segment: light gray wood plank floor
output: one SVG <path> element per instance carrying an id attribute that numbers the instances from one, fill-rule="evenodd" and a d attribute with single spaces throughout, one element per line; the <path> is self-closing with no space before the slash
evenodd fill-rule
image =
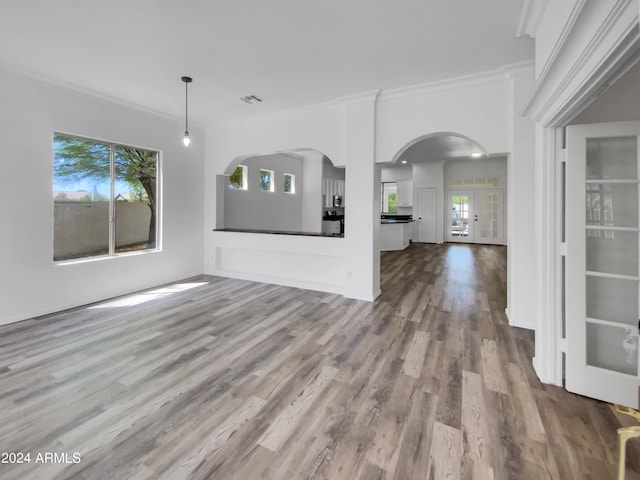
<path id="1" fill-rule="evenodd" d="M 0 479 L 354 479 L 616 479 L 616 429 L 629 421 L 614 413 L 610 405 L 568 393 L 561 388 L 540 384 L 532 368 L 533 332 L 509 327 L 504 314 L 506 293 L 506 247 L 496 246 L 412 244 L 406 251 L 382 253 L 382 295 L 374 302 L 355 301 L 336 295 L 216 277 L 204 276 L 123 298 L 0 327 L 0 452 L 30 453 L 30 463 L 0 463 Z M 629 441 L 627 478 L 640 478 L 639 442 Z"/>

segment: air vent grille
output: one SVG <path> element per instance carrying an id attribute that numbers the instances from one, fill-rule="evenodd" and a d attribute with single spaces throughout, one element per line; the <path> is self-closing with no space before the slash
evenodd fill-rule
<path id="1" fill-rule="evenodd" d="M 250 104 L 260 103 L 264 100 L 263 99 L 255 95 L 249 95 L 239 98 L 244 102 Z"/>

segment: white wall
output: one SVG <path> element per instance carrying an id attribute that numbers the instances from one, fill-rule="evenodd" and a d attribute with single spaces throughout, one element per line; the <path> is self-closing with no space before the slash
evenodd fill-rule
<path id="1" fill-rule="evenodd" d="M 509 151 L 510 145 L 509 135 L 511 119 L 508 107 L 510 99 L 509 79 L 504 70 L 477 76 L 462 78 L 410 90 L 401 90 L 381 93 L 378 103 L 376 130 L 376 163 L 392 162 L 415 140 L 426 135 L 441 132 L 450 132 L 462 135 L 475 140 L 489 153 L 504 153 Z"/>
<path id="2" fill-rule="evenodd" d="M 247 190 L 225 188 L 224 199 L 224 227 L 228 228 L 291 231 L 302 231 L 302 199 L 305 194 L 303 175 L 303 159 L 298 156 L 275 154 L 254 157 L 244 160 L 243 164 L 247 167 Z M 274 192 L 259 191 L 259 173 L 261 169 L 265 169 L 275 171 L 272 179 L 274 186 Z M 295 175 L 295 194 L 283 192 L 284 173 Z M 316 205 L 320 205 L 321 199 L 316 197 Z M 321 217 L 320 210 L 315 215 Z"/>
<path id="3" fill-rule="evenodd" d="M 222 185 L 218 176 L 230 172 L 229 163 L 239 163 L 245 156 L 295 151 L 307 157 L 321 159 L 323 154 L 329 157 L 335 165 L 345 165 L 345 114 L 343 106 L 337 103 L 296 111 L 249 118 L 222 125 L 212 124 L 207 127 L 207 155 L 205 173 L 204 271 L 208 273 L 322 290 L 342 292 L 345 284 L 344 251 L 344 242 L 335 238 L 318 239 L 313 237 L 295 236 L 288 238 L 281 236 L 264 237 L 257 234 L 235 234 L 212 231 L 220 214 L 216 206 L 216 199 L 219 195 L 218 190 Z M 321 231 L 322 206 L 320 200 L 317 205 L 307 201 L 303 206 L 303 231 Z M 316 168 L 304 169 L 303 188 L 309 193 L 312 189 L 321 199 L 322 165 L 319 161 Z M 321 269 L 310 268 L 303 276 L 298 270 L 303 266 L 318 265 L 318 258 L 337 258 L 341 261 L 325 261 Z M 282 245 L 290 246 L 297 254 L 287 258 Z M 324 254 L 319 257 L 315 251 L 319 241 L 322 247 Z M 257 266 L 251 263 L 256 254 L 262 259 Z M 260 241 L 259 248 L 250 242 Z M 246 255 L 238 254 L 244 250 Z"/>
<path id="4" fill-rule="evenodd" d="M 381 169 L 381 182 L 394 182 L 402 180 L 412 180 L 413 177 L 412 166 L 413 165 L 407 164 L 406 165 L 384 166 Z"/>
<path id="5" fill-rule="evenodd" d="M 213 248 L 215 273 L 226 277 L 250 280 L 334 293 L 343 293 L 346 279 L 345 250 L 345 238 L 334 237 L 307 236 L 216 231 L 211 233 L 210 244 Z"/>
<path id="6" fill-rule="evenodd" d="M 88 303 L 202 273 L 203 157 L 203 132 L 200 128 L 192 127 L 193 147 L 187 150 L 181 145 L 182 120 L 170 119 L 68 90 L 8 72 L 0 71 L 0 130 L 2 137 L 0 152 L 3 173 L 0 177 L 0 203 L 2 267 L 0 271 L 0 323 L 7 323 Z M 161 151 L 162 178 L 161 199 L 162 251 L 62 265 L 53 263 L 53 135 L 55 131 L 152 149 Z"/>
<path id="7" fill-rule="evenodd" d="M 300 149 L 313 149 L 324 153 L 338 166 L 346 166 L 344 262 L 347 267 L 343 274 L 336 269 L 336 275 L 347 275 L 347 279 L 335 282 L 343 287 L 343 293 L 354 298 L 374 298 L 377 293 L 375 287 L 379 282 L 379 266 L 378 243 L 381 164 L 393 161 L 418 138 L 438 132 L 451 132 L 469 137 L 477 142 L 490 154 L 509 155 L 510 161 L 527 166 L 531 162 L 533 127 L 529 121 L 518 123 L 514 95 L 521 90 L 521 76 L 534 77 L 533 64 L 514 66 L 468 77 L 418 87 L 382 92 L 375 97 L 367 94 L 340 100 L 336 103 L 282 114 L 250 118 L 225 125 L 210 125 L 207 129 L 205 240 L 205 271 L 209 273 L 219 272 L 218 240 L 211 230 L 215 224 L 216 175 L 220 175 L 233 159 L 246 155 Z M 438 205 L 444 205 L 444 182 L 443 161 L 437 160 L 413 170 L 414 189 L 425 186 L 438 188 Z M 529 266 L 523 257 L 512 268 L 508 289 L 530 275 Z M 518 197 L 522 211 L 532 210 L 533 198 Z M 518 172 L 516 182 L 529 183 L 532 176 L 524 169 Z M 443 214 L 438 223 L 438 238 L 444 238 Z M 303 245 L 305 239 L 291 240 Z"/>
<path id="8" fill-rule="evenodd" d="M 511 71 L 511 83 L 512 101 L 510 105 L 512 153 L 508 159 L 508 187 L 506 207 L 507 239 L 508 250 L 507 265 L 507 276 L 511 279 L 507 291 L 507 315 L 511 325 L 531 329 L 535 329 L 535 277 L 533 273 L 536 267 L 533 253 L 535 249 L 535 231 L 534 227 L 535 211 L 534 163 L 535 155 L 535 132 L 533 122 L 520 113 L 533 87 L 534 81 L 532 72 L 525 69 Z"/>

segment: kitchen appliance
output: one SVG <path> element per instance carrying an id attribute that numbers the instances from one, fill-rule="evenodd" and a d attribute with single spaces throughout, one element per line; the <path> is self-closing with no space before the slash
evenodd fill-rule
<path id="1" fill-rule="evenodd" d="M 333 207 L 341 207 L 343 202 L 343 198 L 342 195 L 333 195 L 333 203 L 332 201 Z"/>

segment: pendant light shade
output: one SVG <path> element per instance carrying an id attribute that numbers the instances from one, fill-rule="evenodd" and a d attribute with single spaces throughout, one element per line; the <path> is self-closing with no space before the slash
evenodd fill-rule
<path id="1" fill-rule="evenodd" d="M 183 143 L 185 147 L 189 147 L 191 140 L 188 129 L 188 84 L 192 82 L 192 78 L 184 75 L 181 79 L 185 84 L 185 130 L 183 138 Z"/>

